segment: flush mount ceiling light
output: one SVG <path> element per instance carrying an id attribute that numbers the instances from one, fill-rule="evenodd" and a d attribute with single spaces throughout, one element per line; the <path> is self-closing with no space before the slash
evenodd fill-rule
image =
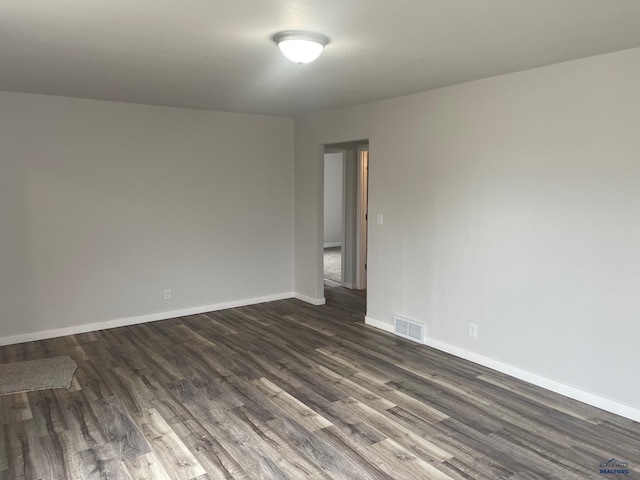
<path id="1" fill-rule="evenodd" d="M 311 62 L 318 58 L 325 46 L 330 42 L 326 36 L 316 33 L 304 31 L 283 31 L 274 35 L 273 39 L 283 53 L 285 57 L 296 63 L 302 64 Z"/>

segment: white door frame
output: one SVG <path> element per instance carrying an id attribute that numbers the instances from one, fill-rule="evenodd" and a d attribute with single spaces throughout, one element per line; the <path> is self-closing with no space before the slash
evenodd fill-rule
<path id="1" fill-rule="evenodd" d="M 356 229 L 356 288 L 361 290 L 367 288 L 367 249 L 368 227 L 368 180 L 369 158 L 369 144 L 365 144 L 357 146 L 357 217 L 358 219 Z"/>

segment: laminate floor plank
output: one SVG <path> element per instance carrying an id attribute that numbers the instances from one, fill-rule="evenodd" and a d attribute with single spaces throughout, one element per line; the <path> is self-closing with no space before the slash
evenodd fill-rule
<path id="1" fill-rule="evenodd" d="M 171 477 L 162 466 L 153 452 L 125 461 L 124 466 L 132 480 L 173 480 L 173 478 L 181 478 L 179 477 Z"/>
<path id="2" fill-rule="evenodd" d="M 391 473 L 402 478 L 419 478 L 424 477 L 436 480 L 451 480 L 450 476 L 434 467 L 431 463 L 425 461 L 410 452 L 401 445 L 391 439 L 387 439 L 370 447 L 377 457 L 385 464 L 385 468 Z"/>
<path id="3" fill-rule="evenodd" d="M 222 445 L 217 437 L 210 432 L 200 423 L 194 420 L 188 420 L 183 422 L 172 424 L 171 427 L 178 435 L 200 464 L 212 478 L 218 479 L 237 480 L 247 480 L 251 478 L 241 465 L 234 458 Z"/>
<path id="4" fill-rule="evenodd" d="M 75 373 L 74 378 L 76 378 L 81 388 L 88 400 L 93 401 L 113 396 L 113 392 L 110 391 L 103 380 L 101 372 L 104 371 L 102 367 L 97 369 L 94 365 L 92 360 L 84 361 L 75 360 L 78 366 Z"/>
<path id="5" fill-rule="evenodd" d="M 136 457 L 150 452 L 151 450 L 146 441 L 132 420 L 130 414 L 126 410 L 121 400 L 114 396 L 98 400 L 91 403 L 91 408 L 100 422 L 105 427 L 105 432 L 115 453 L 115 459 L 122 461 L 132 459 Z"/>
<path id="6" fill-rule="evenodd" d="M 68 430 L 68 424 L 53 390 L 42 390 L 28 393 L 29 401 L 33 415 L 33 420 L 32 425 L 34 426 L 38 436 L 51 435 Z"/>
<path id="7" fill-rule="evenodd" d="M 17 422 L 25 421 L 33 418 L 33 412 L 32 412 L 27 393 L 17 393 L 12 395 L 6 395 L 0 396 L 0 425 L 4 425 Z"/>
<path id="8" fill-rule="evenodd" d="M 6 442 L 4 430 L 4 426 L 0 423 L 0 472 L 8 471 L 9 466 L 8 461 L 7 450 L 8 450 Z"/>
<path id="9" fill-rule="evenodd" d="M 380 457 L 375 452 L 374 448 L 389 439 L 384 439 L 367 446 L 360 445 L 351 441 L 338 430 L 332 426 L 320 430 L 313 433 L 315 437 L 337 451 L 347 454 L 348 458 L 356 464 L 362 471 L 366 471 L 370 473 L 376 478 L 392 480 L 399 472 L 398 471 L 380 461 Z"/>
<path id="10" fill-rule="evenodd" d="M 147 369 L 155 374 L 158 379 L 167 382 L 178 380 L 184 378 L 183 371 L 170 360 L 176 357 L 169 356 L 165 357 L 163 350 L 159 350 L 155 347 L 141 342 L 138 346 L 138 354 L 145 359 Z"/>
<path id="11" fill-rule="evenodd" d="M 483 455 L 468 445 L 451 435 L 446 429 L 438 428 L 437 425 L 426 421 L 410 412 L 398 407 L 388 410 L 389 415 L 397 425 L 421 437 L 436 446 L 448 456 L 460 459 L 464 459 L 470 456 L 475 458 Z"/>
<path id="12" fill-rule="evenodd" d="M 28 355 L 27 350 L 34 346 L 31 344 L 35 344 L 39 342 L 25 342 L 23 343 L 3 346 L 0 348 L 2 363 L 10 363 L 37 359 L 37 357 Z"/>
<path id="13" fill-rule="evenodd" d="M 202 319 L 205 319 L 208 326 L 208 329 L 212 330 L 215 335 L 222 337 L 230 335 L 234 335 L 238 333 L 238 330 L 235 329 L 231 323 L 226 320 L 225 313 L 215 312 L 206 313 L 198 316 Z"/>
<path id="14" fill-rule="evenodd" d="M 68 469 L 69 462 L 64 458 L 74 452 L 65 452 L 65 444 L 61 441 L 60 434 L 46 435 L 39 438 L 41 448 L 39 455 L 42 455 L 38 462 L 43 472 L 44 472 L 40 478 L 49 478 L 53 479 L 62 478 L 69 478 L 74 472 Z"/>
<path id="15" fill-rule="evenodd" d="M 287 315 L 282 318 L 290 323 L 293 323 L 297 325 L 304 325 L 308 328 L 312 329 L 328 337 L 335 337 L 337 334 L 335 330 L 330 327 L 326 325 L 326 322 L 302 313 L 298 313 L 300 314 Z"/>
<path id="16" fill-rule="evenodd" d="M 302 402 L 313 408 L 319 407 L 321 408 L 345 396 L 339 389 L 330 384 L 320 381 L 319 377 L 313 374 L 311 367 L 307 368 L 291 363 L 284 363 L 272 362 L 269 358 L 267 354 L 257 355 L 253 353 L 248 353 L 248 356 L 252 358 L 256 363 L 269 366 L 267 378 L 288 391 L 295 391 L 298 399 Z"/>
<path id="17" fill-rule="evenodd" d="M 351 412 L 366 423 L 409 450 L 423 459 L 430 462 L 441 462 L 452 457 L 454 455 L 437 445 L 430 440 L 417 434 L 410 429 L 405 428 L 401 425 L 396 423 L 388 416 L 378 411 L 366 404 L 353 399 L 349 399 L 341 404 L 341 407 Z"/>
<path id="18" fill-rule="evenodd" d="M 295 446 L 299 453 L 317 466 L 332 479 L 367 480 L 387 480 L 387 476 L 377 470 L 362 469 L 360 463 L 328 443 L 293 420 L 288 418 L 278 418 L 268 423 L 271 427 Z"/>
<path id="19" fill-rule="evenodd" d="M 192 328 L 190 324 L 186 323 L 187 324 L 177 325 L 175 327 L 176 330 L 184 340 L 184 344 L 190 345 L 195 344 L 200 344 L 211 347 L 215 347 L 216 345 L 211 338 L 201 335 L 196 329 Z"/>
<path id="20" fill-rule="evenodd" d="M 534 474 L 540 478 L 553 477 L 562 472 L 561 478 L 572 480 L 583 479 L 583 475 L 571 466 L 560 466 L 557 461 L 539 452 L 535 455 L 534 451 L 517 442 L 509 442 L 496 433 L 485 435 L 453 419 L 449 419 L 442 422 L 437 426 L 447 429 L 448 435 L 461 439 L 465 444 L 473 447 L 475 451 L 481 452 L 486 458 L 500 458 L 500 462 L 515 473 L 524 471 Z"/>
<path id="21" fill-rule="evenodd" d="M 505 470 L 499 466 L 494 467 L 489 459 L 478 454 L 472 457 L 468 456 L 454 457 L 438 465 L 438 469 L 452 478 L 460 480 L 493 480 L 508 479 L 514 475 L 510 472 Z"/>
<path id="22" fill-rule="evenodd" d="M 564 404 L 560 395 L 547 400 L 544 396 L 535 394 L 535 391 L 531 392 L 514 382 L 499 379 L 492 375 L 481 375 L 476 378 L 487 382 L 516 394 L 522 397 L 530 399 L 537 403 L 580 419 L 597 426 L 598 421 L 594 420 L 589 413 L 595 413 L 596 409 L 590 411 L 586 409 L 584 414 L 580 412 L 581 408 L 577 408 L 571 403 Z"/>
<path id="23" fill-rule="evenodd" d="M 366 388 L 350 379 L 354 377 L 342 377 L 319 365 L 314 371 L 317 378 L 332 386 L 334 390 L 340 392 L 340 396 L 336 395 L 332 401 L 336 401 L 340 400 L 345 401 L 349 398 L 352 397 L 365 402 L 370 405 L 375 409 L 380 410 L 387 410 L 396 406 L 396 404 L 379 395 L 375 391 Z"/>
<path id="24" fill-rule="evenodd" d="M 158 379 L 153 373 L 130 377 L 129 381 L 134 389 L 144 393 L 148 400 L 145 405 L 150 408 L 155 408 L 169 424 L 188 420 L 194 418 L 194 414 L 190 411 L 188 406 L 182 403 L 176 395 L 174 389 L 184 381 L 183 379 L 165 383 Z"/>
<path id="25" fill-rule="evenodd" d="M 287 478 L 286 469 L 279 456 L 269 455 L 265 453 L 264 439 L 259 435 L 248 435 L 246 430 L 239 422 L 237 417 L 228 412 L 209 411 L 209 415 L 202 415 L 202 424 L 220 443 L 225 450 L 240 464 L 243 470 L 247 472 L 250 478 L 264 480 L 273 478 L 278 479 Z"/>
<path id="26" fill-rule="evenodd" d="M 300 454 L 270 428 L 268 424 L 253 416 L 251 412 L 243 407 L 239 407 L 230 412 L 234 419 L 234 423 L 250 437 L 260 441 L 252 441 L 252 448 L 260 450 L 261 457 L 271 459 L 286 478 L 295 479 L 299 478 L 318 479 L 327 478 L 323 471 Z"/>
<path id="27" fill-rule="evenodd" d="M 450 417 L 456 417 L 463 416 L 466 424 L 478 431 L 487 434 L 497 431 L 501 428 L 501 421 L 493 415 L 488 413 L 481 408 L 482 404 L 476 401 L 475 397 L 466 397 L 453 392 L 440 389 L 431 385 L 426 382 L 407 381 L 403 380 L 402 383 L 396 382 L 387 382 L 388 385 L 426 403 L 434 406 L 437 410 Z"/>
<path id="28" fill-rule="evenodd" d="M 496 404 L 510 408 L 521 416 L 540 426 L 540 430 L 546 431 L 552 436 L 565 439 L 576 445 L 590 446 L 604 453 L 616 451 L 618 456 L 635 457 L 640 451 L 640 436 L 636 435 L 629 436 L 621 435 L 617 432 L 607 431 L 599 425 L 593 425 L 589 422 L 583 421 L 576 417 L 535 402 L 527 398 L 516 402 L 512 401 L 506 402 L 502 399 L 496 399 Z"/>
<path id="29" fill-rule="evenodd" d="M 85 475 L 88 480 L 132 480 L 121 459 L 118 459 L 111 443 L 85 450 L 80 452 L 80 457 L 85 469 Z"/>
<path id="30" fill-rule="evenodd" d="M 307 422 L 306 417 L 310 413 L 306 413 L 306 406 L 313 411 L 313 415 L 318 414 L 329 423 L 323 423 L 318 427 L 323 428 L 333 426 L 346 436 L 350 438 L 353 443 L 368 445 L 382 440 L 386 437 L 372 427 L 363 422 L 348 411 L 337 406 L 337 397 L 334 402 L 327 400 L 326 395 L 321 395 L 306 386 L 287 378 L 283 380 L 282 369 L 274 379 L 282 389 L 296 392 L 295 400 L 305 407 L 301 412 L 304 417 L 301 423 Z M 271 410 L 274 416 L 295 418 L 291 409 L 280 405 Z M 313 431 L 317 430 L 316 426 L 306 427 Z M 345 392 L 344 399 L 349 398 Z"/>
<path id="31" fill-rule="evenodd" d="M 349 377 L 352 382 L 384 398 L 394 404 L 430 423 L 436 423 L 449 417 L 445 414 L 435 408 L 435 407 L 420 401 L 379 381 L 375 378 L 363 373 L 357 373 Z"/>
<path id="32" fill-rule="evenodd" d="M 177 480 L 190 480 L 206 473 L 204 469 L 178 436 L 155 409 L 150 409 L 132 416 L 133 420 L 145 437 L 153 453 L 152 459 L 155 465 L 155 470 L 167 472 L 165 470 L 171 471 L 171 476 Z"/>
<path id="33" fill-rule="evenodd" d="M 39 391 L 0 396 L 0 480 L 185 479 L 189 480 L 326 479 L 391 480 L 435 479 L 512 480 L 601 478 L 599 464 L 612 458 L 629 463 L 629 478 L 640 478 L 640 424 L 542 389 L 481 366 L 364 325 L 365 298 L 360 292 L 328 287 L 326 305 L 316 306 L 290 299 L 148 323 L 0 347 L 0 364 L 69 354 L 79 364 L 70 388 Z"/>
<path id="34" fill-rule="evenodd" d="M 184 377 L 196 383 L 206 383 L 210 382 L 219 383 L 224 377 L 229 376 L 232 372 L 221 370 L 217 361 L 217 356 L 212 356 L 208 355 L 192 345 L 180 345 L 176 350 L 176 355 L 183 359 L 181 371 Z"/>
<path id="35" fill-rule="evenodd" d="M 8 437 L 7 441 L 8 470 L 12 478 L 23 478 L 27 479 L 36 478 L 65 478 L 64 452 L 56 435 L 51 435 L 38 436 L 38 428 L 34 428 L 33 419 L 26 422 L 22 422 L 5 426 L 5 431 Z"/>
<path id="36" fill-rule="evenodd" d="M 251 383 L 263 394 L 263 396 L 276 405 L 293 419 L 310 431 L 321 429 L 333 425 L 328 420 L 308 406 L 303 403 L 295 397 L 285 391 L 272 382 L 265 378 L 261 378 Z"/>
<path id="37" fill-rule="evenodd" d="M 56 389 L 54 393 L 57 399 L 61 411 L 66 421 L 67 428 L 65 432 L 72 434 L 77 448 L 83 450 L 107 443 L 109 442 L 102 426 L 90 406 L 90 402 L 85 398 L 83 390 L 75 391 L 71 391 L 63 389 Z"/>
<path id="38" fill-rule="evenodd" d="M 66 476 L 55 477 L 63 479 L 66 478 L 77 480 L 86 480 L 87 476 L 86 469 L 81 456 L 80 452 L 84 450 L 81 445 L 78 445 L 78 437 L 77 432 L 72 431 L 68 431 L 57 434 L 57 439 L 62 449 L 62 454 Z"/>
<path id="39" fill-rule="evenodd" d="M 524 430 L 518 430 L 511 428 L 506 428 L 491 435 L 509 444 L 517 446 L 533 452 L 535 455 L 557 464 L 562 470 L 568 469 L 579 475 L 584 476 L 593 473 L 588 467 L 571 461 L 564 453 L 566 446 L 557 443 L 549 438 L 543 439 Z"/>
<path id="40" fill-rule="evenodd" d="M 362 372 L 379 379 L 384 383 L 390 382 L 395 378 L 394 375 L 382 369 L 377 365 L 368 364 L 365 359 L 357 359 L 343 351 L 335 350 L 335 351 L 329 348 L 317 348 L 317 352 L 329 358 L 352 374 L 358 372 Z M 348 376 L 348 374 L 343 376 Z"/>

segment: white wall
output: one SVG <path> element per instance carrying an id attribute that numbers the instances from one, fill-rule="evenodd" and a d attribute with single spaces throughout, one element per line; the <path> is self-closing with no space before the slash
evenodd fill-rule
<path id="1" fill-rule="evenodd" d="M 342 153 L 329 153 L 324 155 L 324 247 L 340 246 L 342 242 L 343 200 L 343 176 L 344 162 Z"/>
<path id="2" fill-rule="evenodd" d="M 633 408 L 640 409 L 640 383 L 636 380 L 640 358 L 640 208 L 640 48 L 469 83 L 359 107 L 314 115 L 296 120 L 296 291 L 314 297 L 321 297 L 320 258 L 314 253 L 321 238 L 318 231 L 319 144 L 369 137 L 371 152 L 369 214 L 384 213 L 384 226 L 369 222 L 368 317 L 389 328 L 396 313 L 427 323 L 427 337 Z M 468 337 L 468 322 L 478 323 L 478 339 Z"/>
<path id="3" fill-rule="evenodd" d="M 293 119 L 245 115 L 0 92 L 0 338 L 11 336 L 291 292 L 293 288 Z M 163 290 L 172 288 L 173 300 L 164 302 Z"/>

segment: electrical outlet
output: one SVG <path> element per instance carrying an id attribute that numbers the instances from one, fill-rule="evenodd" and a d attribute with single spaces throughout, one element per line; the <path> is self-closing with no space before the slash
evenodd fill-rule
<path id="1" fill-rule="evenodd" d="M 172 292 L 170 289 L 166 289 L 164 292 L 164 299 L 165 301 L 173 299 L 172 298 Z"/>
<path id="2" fill-rule="evenodd" d="M 473 323 L 470 323 L 469 326 L 469 335 L 472 337 L 476 338 L 477 336 L 477 324 Z"/>

